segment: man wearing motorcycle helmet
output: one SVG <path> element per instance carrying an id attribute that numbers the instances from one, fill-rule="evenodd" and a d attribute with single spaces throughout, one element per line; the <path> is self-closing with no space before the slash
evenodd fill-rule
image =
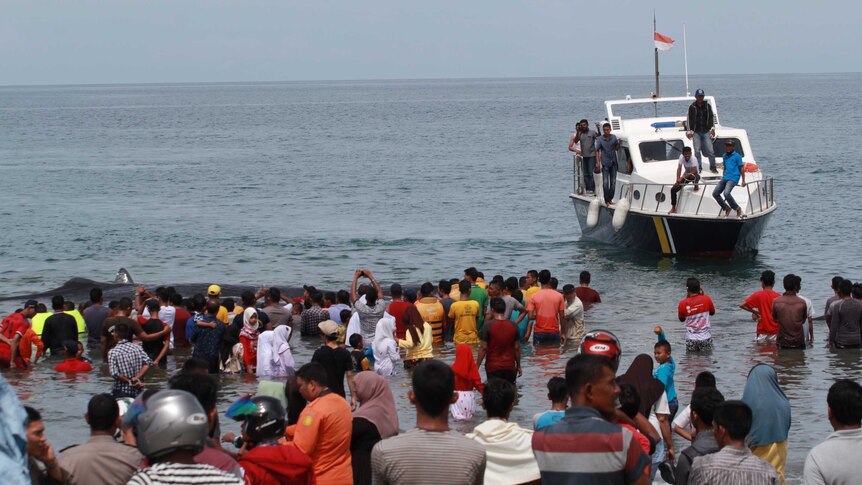
<path id="1" fill-rule="evenodd" d="M 274 483 L 304 485 L 314 483 L 313 465 L 310 458 L 293 446 L 285 445 L 280 442 L 284 437 L 286 422 L 286 411 L 279 400 L 269 396 L 242 397 L 232 405 L 228 412 L 229 417 L 242 422 L 242 438 L 244 442 L 241 451 L 247 450 L 239 459 L 240 466 L 245 470 L 247 482 L 252 485 L 261 485 Z"/>
<path id="2" fill-rule="evenodd" d="M 193 481 L 205 482 L 209 485 L 243 485 L 243 480 L 209 465 L 195 463 L 194 457 L 203 450 L 207 439 L 208 423 L 205 411 L 194 395 L 183 390 L 162 390 L 151 395 L 145 400 L 141 398 L 137 399 L 124 418 L 133 425 L 139 451 L 148 459 L 150 466 L 136 473 L 127 483 L 134 485 L 144 485 L 166 483 L 187 483 Z"/>

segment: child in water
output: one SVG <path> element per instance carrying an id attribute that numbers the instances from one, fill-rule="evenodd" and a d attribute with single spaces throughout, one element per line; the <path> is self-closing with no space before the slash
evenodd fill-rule
<path id="1" fill-rule="evenodd" d="M 353 371 L 356 372 L 371 370 L 371 366 L 366 355 L 364 348 L 363 340 L 361 334 L 352 334 L 349 339 L 349 343 L 352 348 L 351 355 L 353 362 Z"/>
<path id="2" fill-rule="evenodd" d="M 672 420 L 678 411 L 679 405 L 675 388 L 674 379 L 676 364 L 671 354 L 671 346 L 666 337 L 661 326 L 655 326 L 654 331 L 658 340 L 654 347 L 654 354 L 656 362 L 659 364 L 653 373 L 655 377 L 664 384 L 670 411 L 670 419 Z"/>

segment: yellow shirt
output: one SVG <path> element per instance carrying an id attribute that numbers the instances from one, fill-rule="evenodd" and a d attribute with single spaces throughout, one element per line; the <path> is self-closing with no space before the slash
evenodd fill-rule
<path id="1" fill-rule="evenodd" d="M 786 441 L 772 443 L 768 445 L 756 446 L 752 447 L 752 453 L 759 458 L 771 464 L 779 474 L 783 483 L 785 483 L 785 475 L 784 473 L 788 450 L 787 441 Z"/>
<path id="2" fill-rule="evenodd" d="M 432 358 L 432 343 L 433 339 L 432 332 L 432 328 L 426 321 L 423 325 L 423 330 L 418 344 L 414 344 L 410 331 L 405 331 L 405 339 L 398 339 L 398 346 L 406 350 L 405 360 Z"/>
<path id="3" fill-rule="evenodd" d="M 530 296 L 541 289 L 539 286 L 532 286 L 523 292 L 524 299 L 528 304 Z"/>
<path id="4" fill-rule="evenodd" d="M 477 322 L 479 311 L 479 303 L 474 300 L 463 300 L 454 302 L 450 307 L 449 318 L 454 320 L 454 333 L 453 342 L 457 344 L 461 343 L 474 344 L 479 342 L 477 328 Z"/>
<path id="5" fill-rule="evenodd" d="M 218 312 L 216 316 L 216 319 L 227 325 L 230 323 L 229 318 L 229 313 L 227 309 L 223 306 L 220 306 Z"/>

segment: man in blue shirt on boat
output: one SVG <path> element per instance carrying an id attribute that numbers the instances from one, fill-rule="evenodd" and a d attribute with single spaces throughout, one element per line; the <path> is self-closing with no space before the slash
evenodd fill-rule
<path id="1" fill-rule="evenodd" d="M 743 188 L 745 185 L 745 177 L 744 166 L 742 158 L 735 150 L 735 142 L 732 140 L 725 141 L 726 152 L 723 156 L 723 176 L 713 192 L 713 196 L 724 212 L 725 219 L 729 216 L 732 209 L 736 211 L 738 218 L 743 219 L 744 215 L 742 210 L 736 202 L 731 193 L 733 188 L 738 184 Z"/>

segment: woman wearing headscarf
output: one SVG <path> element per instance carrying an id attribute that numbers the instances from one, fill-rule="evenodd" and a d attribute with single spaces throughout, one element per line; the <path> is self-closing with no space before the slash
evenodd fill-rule
<path id="1" fill-rule="evenodd" d="M 258 333 L 258 319 L 257 310 L 252 307 L 244 309 L 243 316 L 243 326 L 241 330 L 239 339 L 243 350 L 243 363 L 247 373 L 254 374 L 257 361 Z"/>
<path id="2" fill-rule="evenodd" d="M 261 332 L 258 337 L 258 346 L 256 372 L 259 377 L 273 376 L 272 361 L 272 342 L 273 338 L 272 321 L 265 323 L 261 328 Z"/>
<path id="3" fill-rule="evenodd" d="M 388 376 L 396 374 L 395 367 L 400 358 L 394 336 L 396 322 L 393 317 L 386 314 L 376 325 L 374 338 L 372 348 L 374 356 L 374 371 L 381 376 Z"/>
<path id="4" fill-rule="evenodd" d="M 450 408 L 452 416 L 457 420 L 469 420 L 474 414 L 476 405 L 474 389 L 483 392 L 484 386 L 470 346 L 462 343 L 456 346 L 456 357 L 451 367 L 455 375 L 455 390 L 458 395 L 458 400 Z"/>
<path id="5" fill-rule="evenodd" d="M 289 325 L 281 325 L 273 330 L 271 346 L 271 354 L 270 358 L 271 364 L 271 371 L 273 376 L 288 376 L 295 375 L 295 363 L 289 343 L 290 338 L 293 330 Z"/>
<path id="6" fill-rule="evenodd" d="M 398 434 L 399 421 L 392 392 L 386 379 L 372 372 L 360 372 L 355 375 L 354 380 L 357 400 L 360 404 L 359 408 L 353 415 L 353 423 L 350 448 L 353 471 L 354 485 L 368 485 L 372 484 L 371 451 L 375 444 L 381 440 Z"/>
<path id="7" fill-rule="evenodd" d="M 762 459 L 772 464 L 784 482 L 784 471 L 787 455 L 787 442 L 791 421 L 791 407 L 789 401 L 780 387 L 778 381 L 777 374 L 772 366 L 764 364 L 758 364 L 751 369 L 746 382 L 742 399 L 752 410 L 752 426 L 749 436 L 752 453 Z"/>
<path id="8" fill-rule="evenodd" d="M 626 372 L 618 378 L 619 382 L 630 384 L 636 389 L 641 402 L 639 412 L 646 417 L 655 430 L 662 438 L 656 446 L 655 451 L 652 456 L 651 479 L 655 477 L 659 465 L 665 461 L 665 453 L 671 462 L 675 456 L 669 418 L 670 411 L 663 383 L 653 376 L 653 358 L 646 354 L 640 354 L 635 358 Z"/>

